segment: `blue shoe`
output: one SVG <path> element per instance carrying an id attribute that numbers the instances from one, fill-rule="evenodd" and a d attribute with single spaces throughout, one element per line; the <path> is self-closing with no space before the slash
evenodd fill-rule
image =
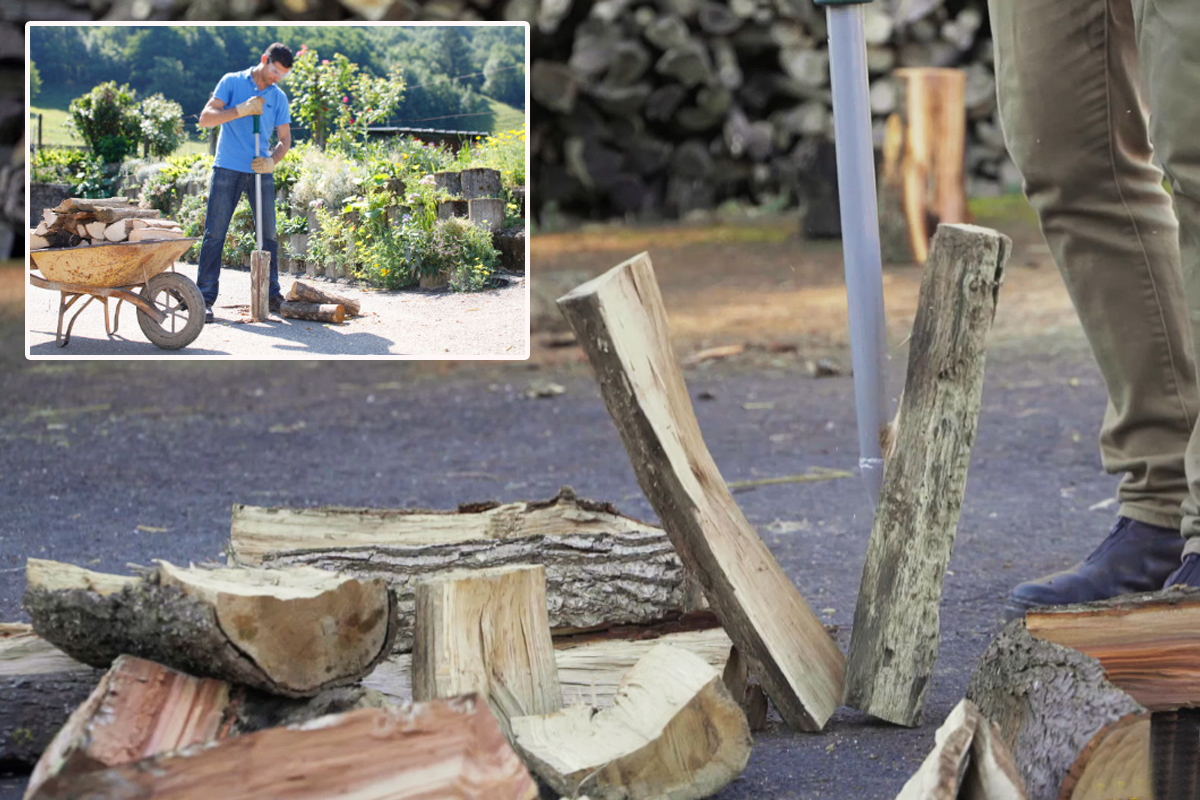
<path id="1" fill-rule="evenodd" d="M 1172 573 L 1166 580 L 1163 588 L 1175 586 L 1200 587 L 1200 554 L 1190 553 L 1184 557 L 1182 565 Z"/>
<path id="2" fill-rule="evenodd" d="M 214 314 L 211 306 L 206 305 L 204 318 L 205 324 L 214 323 Z"/>
<path id="3" fill-rule="evenodd" d="M 1151 525 L 1120 516 L 1109 535 L 1084 561 L 1066 570 L 1035 580 L 1020 584 L 1011 591 L 1004 608 L 1005 620 L 1021 617 L 1031 607 L 1065 605 L 1091 602 L 1124 594 L 1157 591 L 1174 571 L 1179 570 L 1184 541 L 1178 530 Z"/>

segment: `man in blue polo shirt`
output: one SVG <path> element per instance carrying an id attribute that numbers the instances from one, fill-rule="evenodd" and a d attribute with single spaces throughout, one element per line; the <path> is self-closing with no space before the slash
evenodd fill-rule
<path id="1" fill-rule="evenodd" d="M 205 322 L 213 321 L 212 307 L 217 298 L 223 246 L 234 210 L 242 194 L 246 193 L 257 222 L 260 211 L 256 206 L 255 175 L 262 175 L 262 205 L 261 218 L 264 249 L 271 253 L 269 303 L 271 312 L 277 312 L 283 299 L 278 277 L 278 248 L 275 219 L 275 194 L 271 173 L 291 147 L 289 103 L 285 93 L 276 85 L 292 68 L 293 54 L 287 46 L 274 42 L 265 51 L 258 64 L 248 69 L 224 75 L 198 118 L 200 127 L 221 126 L 207 204 L 205 227 L 199 260 L 198 283 L 206 304 Z M 253 119 L 260 117 L 259 152 L 254 151 Z M 271 132 L 276 134 L 278 141 L 271 147 Z"/>

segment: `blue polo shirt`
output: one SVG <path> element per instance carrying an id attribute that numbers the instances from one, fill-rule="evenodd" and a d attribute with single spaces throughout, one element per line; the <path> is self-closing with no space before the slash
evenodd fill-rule
<path id="1" fill-rule="evenodd" d="M 275 129 L 280 125 L 290 123 L 289 103 L 285 93 L 275 84 L 260 92 L 251 75 L 251 68 L 241 71 L 228 73 L 222 77 L 213 93 L 213 97 L 221 100 L 226 108 L 232 108 L 257 95 L 262 95 L 264 102 L 263 112 L 260 117 L 259 156 L 267 156 L 271 148 L 270 142 Z M 219 135 L 214 166 L 252 174 L 251 162 L 254 148 L 253 116 L 248 115 L 223 124 Z"/>

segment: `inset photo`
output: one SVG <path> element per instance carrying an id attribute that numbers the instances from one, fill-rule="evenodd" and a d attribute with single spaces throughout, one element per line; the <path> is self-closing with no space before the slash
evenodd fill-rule
<path id="1" fill-rule="evenodd" d="M 31 23 L 27 28 L 29 283 L 25 293 L 26 356 L 31 359 L 527 359 L 530 343 L 526 206 L 528 27 L 527 23 L 287 24 Z"/>

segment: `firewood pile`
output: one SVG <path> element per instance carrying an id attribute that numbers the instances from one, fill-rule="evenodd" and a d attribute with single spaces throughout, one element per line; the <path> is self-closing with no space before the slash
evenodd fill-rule
<path id="1" fill-rule="evenodd" d="M 161 217 L 157 209 L 139 207 L 126 199 L 118 198 L 91 199 L 69 198 L 56 207 L 43 209 L 43 218 L 36 228 L 29 232 L 30 249 L 78 247 L 104 243 L 184 238 L 184 232 L 177 222 Z"/>

